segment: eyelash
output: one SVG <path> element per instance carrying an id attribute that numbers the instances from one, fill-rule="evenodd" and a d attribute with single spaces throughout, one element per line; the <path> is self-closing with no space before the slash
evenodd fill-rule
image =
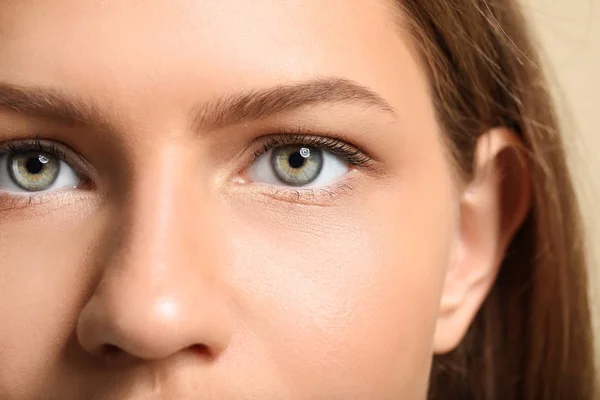
<path id="1" fill-rule="evenodd" d="M 0 155 L 2 155 L 19 152 L 37 151 L 48 154 L 63 160 L 67 160 L 68 156 L 67 152 L 60 143 L 49 141 L 41 141 L 38 137 L 37 139 L 20 141 L 14 143 L 12 142 L 5 145 L 0 149 Z"/>
<path id="2" fill-rule="evenodd" d="M 281 129 L 278 133 L 259 138 L 262 142 L 260 148 L 254 152 L 254 159 L 257 159 L 267 152 L 275 148 L 283 146 L 309 146 L 328 151 L 333 154 L 339 157 L 352 166 L 362 168 L 369 170 L 374 168 L 374 159 L 367 153 L 341 139 L 336 138 L 329 136 L 322 136 L 299 129 L 297 130 L 289 130 Z"/>

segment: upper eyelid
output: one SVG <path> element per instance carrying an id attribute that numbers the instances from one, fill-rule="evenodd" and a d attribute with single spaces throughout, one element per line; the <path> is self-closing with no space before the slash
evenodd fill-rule
<path id="1" fill-rule="evenodd" d="M 378 161 L 373 155 L 344 139 L 330 133 L 322 134 L 314 133 L 311 131 L 305 131 L 301 129 L 290 130 L 286 129 L 282 129 L 273 134 L 263 135 L 255 139 L 250 145 L 251 146 L 257 142 L 261 146 L 254 152 L 259 155 L 265 152 L 265 148 L 271 149 L 279 146 L 294 145 L 319 146 L 327 148 L 331 145 L 339 145 L 344 146 L 348 149 L 354 151 L 363 155 L 367 158 L 374 161 Z"/>

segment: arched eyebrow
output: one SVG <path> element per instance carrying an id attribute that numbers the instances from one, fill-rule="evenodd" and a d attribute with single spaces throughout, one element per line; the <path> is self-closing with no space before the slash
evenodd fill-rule
<path id="1" fill-rule="evenodd" d="M 377 109 L 396 116 L 394 108 L 381 96 L 369 88 L 347 79 L 333 77 L 282 85 L 232 94 L 199 104 L 192 112 L 193 127 L 198 130 L 214 129 L 250 121 L 259 120 L 272 115 L 290 112 L 305 107 L 331 104 L 350 105 Z M 0 82 L 0 108 L 9 109 L 24 115 L 55 120 L 59 122 L 81 124 L 101 129 L 111 129 L 115 126 L 110 117 L 112 112 L 90 98 L 78 97 L 58 89 L 38 86 L 20 86 Z"/>
<path id="2" fill-rule="evenodd" d="M 364 86 L 350 80 L 341 78 L 325 78 L 296 83 L 277 86 L 259 90 L 250 91 L 223 97 L 215 101 L 201 104 L 194 113 L 195 126 L 199 129 L 218 128 L 250 121 L 259 120 L 274 115 L 293 111 L 305 107 L 331 104 L 354 105 L 369 108 L 374 108 L 396 116 L 394 108 L 382 97 L 374 91 Z"/>
<path id="3" fill-rule="evenodd" d="M 110 127 L 110 122 L 106 115 L 90 100 L 71 95 L 59 89 L 39 86 L 23 86 L 0 82 L 0 109 L 4 108 L 28 116 L 54 120 L 59 122 L 72 124 L 74 123 L 87 125 L 95 127 Z"/>

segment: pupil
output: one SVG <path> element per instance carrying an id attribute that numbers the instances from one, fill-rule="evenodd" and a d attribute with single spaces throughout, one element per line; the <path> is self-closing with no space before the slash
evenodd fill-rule
<path id="1" fill-rule="evenodd" d="M 290 155 L 288 161 L 290 166 L 295 169 L 301 168 L 304 165 L 305 159 L 300 153 L 299 151 Z"/>
<path id="2" fill-rule="evenodd" d="M 43 170 L 44 164 L 38 159 L 40 158 L 30 158 L 26 163 L 26 167 L 27 171 L 31 174 L 38 174 Z"/>

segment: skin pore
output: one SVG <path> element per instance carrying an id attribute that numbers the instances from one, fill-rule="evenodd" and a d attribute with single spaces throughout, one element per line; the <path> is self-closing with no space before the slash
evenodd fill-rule
<path id="1" fill-rule="evenodd" d="M 494 281 L 506 247 L 525 216 L 529 203 L 528 172 L 520 160 L 516 136 L 500 126 L 481 137 L 475 159 L 475 178 L 469 182 L 459 181 L 436 120 L 425 73 L 409 36 L 400 27 L 391 3 L 371 0 L 282 1 L 202 0 L 63 0 L 0 2 L 0 163 L 0 238 L 0 399 L 425 399 L 432 356 L 452 350 L 460 341 Z M 303 187 L 273 180 L 269 151 L 302 144 L 326 158 L 318 185 Z M 15 189 L 11 160 L 37 153 L 52 157 L 64 160 L 59 172 L 78 177 L 55 190 L 33 193 Z"/>

